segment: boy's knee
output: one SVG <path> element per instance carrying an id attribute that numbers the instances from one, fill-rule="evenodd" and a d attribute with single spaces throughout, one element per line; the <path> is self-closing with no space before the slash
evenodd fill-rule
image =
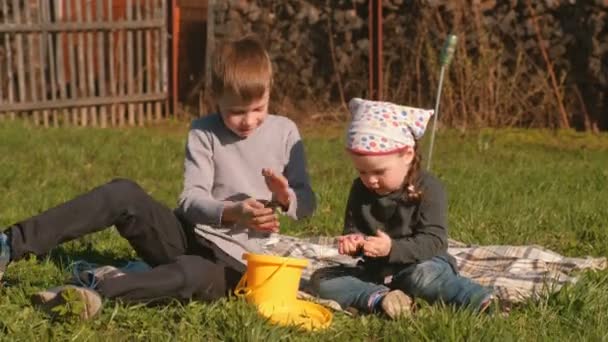
<path id="1" fill-rule="evenodd" d="M 220 272 L 221 267 L 218 265 L 196 255 L 182 255 L 175 258 L 175 263 L 184 276 L 185 287 L 192 288 L 198 287 L 201 284 L 207 279 Z"/>
<path id="2" fill-rule="evenodd" d="M 106 184 L 102 187 L 105 191 L 105 196 L 107 196 L 110 203 L 117 209 L 129 209 L 129 211 L 134 211 L 142 204 L 146 202 L 145 199 L 148 195 L 139 184 L 129 179 L 117 178 Z"/>
<path id="3" fill-rule="evenodd" d="M 133 194 L 138 194 L 144 191 L 139 184 L 132 180 L 123 178 L 117 178 L 110 181 L 106 186 L 112 193 L 121 195 L 126 196 Z"/>
<path id="4" fill-rule="evenodd" d="M 231 278 L 232 274 L 227 271 L 225 266 L 217 264 L 197 255 L 183 255 L 176 258 L 176 263 L 183 274 L 184 278 L 184 283 L 180 292 L 180 297 L 186 299 L 191 298 L 195 298 L 206 301 L 216 300 L 225 296 L 229 290 L 228 285 L 232 282 Z"/>

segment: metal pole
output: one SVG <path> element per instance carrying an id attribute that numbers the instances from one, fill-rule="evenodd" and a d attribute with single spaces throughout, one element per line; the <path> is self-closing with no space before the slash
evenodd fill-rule
<path id="1" fill-rule="evenodd" d="M 433 118 L 433 122 L 431 132 L 430 144 L 429 149 L 427 163 L 427 170 L 431 170 L 432 151 L 433 152 L 436 127 L 439 110 L 440 101 L 442 90 L 444 76 L 445 70 L 445 66 L 442 66 L 441 68 L 437 94 L 434 112 Z"/>
<path id="2" fill-rule="evenodd" d="M 457 42 L 457 37 L 454 35 L 449 35 L 442 49 L 440 56 L 441 69 L 436 100 L 433 122 L 431 130 L 431 137 L 429 149 L 428 153 L 427 166 L 427 170 L 431 170 L 431 165 L 432 155 L 434 144 L 436 125 L 438 119 L 439 113 L 439 108 L 442 90 L 444 75 L 446 67 L 449 66 L 453 56 Z"/>
<path id="3" fill-rule="evenodd" d="M 383 78 L 382 71 L 383 67 L 382 58 L 382 52 L 383 48 L 382 43 L 383 36 L 382 17 L 382 0 L 369 0 L 368 15 L 369 43 L 369 97 L 373 100 L 381 100 L 383 97 L 382 90 Z"/>

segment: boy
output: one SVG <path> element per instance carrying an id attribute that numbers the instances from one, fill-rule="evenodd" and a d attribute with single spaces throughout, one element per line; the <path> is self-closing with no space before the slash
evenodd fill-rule
<path id="1" fill-rule="evenodd" d="M 250 230 L 262 233 L 277 231 L 279 227 L 277 215 L 256 199 L 272 200 L 280 204 L 289 216 L 295 219 L 311 215 L 316 205 L 315 198 L 309 183 L 302 144 L 296 126 L 290 120 L 267 114 L 269 93 L 272 83 L 271 62 L 265 49 L 253 38 L 245 38 L 224 45 L 217 54 L 213 72 L 213 92 L 218 100 L 220 112 L 195 121 L 189 136 L 186 151 L 184 190 L 180 197 L 179 208 L 173 211 L 153 199 L 132 181 L 121 179 L 113 181 L 38 215 L 13 225 L 0 235 L 0 279 L 9 262 L 20 260 L 29 254 L 41 255 L 61 243 L 114 225 L 142 259 L 154 268 L 144 272 L 131 273 L 109 266 L 82 272 L 74 280 L 90 284 L 92 288 L 65 286 L 37 293 L 32 300 L 48 309 L 61 303 L 64 291 L 74 291 L 85 304 L 81 317 L 86 318 L 94 316 L 100 308 L 99 291 L 103 296 L 125 300 L 146 301 L 169 298 L 213 300 L 224 296 L 236 283 L 240 277 L 239 271 L 221 264 L 209 248 L 210 244 L 194 232 L 194 225 L 232 226 L 243 231 Z"/>
<path id="2" fill-rule="evenodd" d="M 268 114 L 268 104 L 272 78 L 272 67 L 267 52 L 254 39 L 243 39 L 232 44 L 226 45 L 219 50 L 212 79 L 212 91 L 219 105 L 219 114 L 213 114 L 195 121 L 189 134 L 186 153 L 184 190 L 180 198 L 180 213 L 192 225 L 198 224 L 196 232 L 206 240 L 210 241 L 218 254 L 229 254 L 222 259 L 240 271 L 244 270 L 240 260 L 244 249 L 234 247 L 244 245 L 249 250 L 256 250 L 256 238 L 278 230 L 277 217 L 255 199 L 270 199 L 281 206 L 287 215 L 295 219 L 311 215 L 315 206 L 315 198 L 309 184 L 303 147 L 297 128 L 293 122 L 286 118 Z M 226 241 L 226 237 L 230 238 L 234 242 Z M 226 228 L 216 229 L 218 225 Z"/>

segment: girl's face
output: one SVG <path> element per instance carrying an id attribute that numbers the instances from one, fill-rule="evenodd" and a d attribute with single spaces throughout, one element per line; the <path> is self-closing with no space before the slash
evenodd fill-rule
<path id="1" fill-rule="evenodd" d="M 380 195 L 384 195 L 401 189 L 414 156 L 414 152 L 412 148 L 407 148 L 404 150 L 386 155 L 362 155 L 353 153 L 349 153 L 355 168 L 357 169 L 360 178 L 366 187 L 372 191 Z"/>

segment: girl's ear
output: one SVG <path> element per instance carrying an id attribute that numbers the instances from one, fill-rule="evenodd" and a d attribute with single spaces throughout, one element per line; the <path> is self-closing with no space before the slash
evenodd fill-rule
<path id="1" fill-rule="evenodd" d="M 406 146 L 400 153 L 400 157 L 402 157 L 407 165 L 411 164 L 413 160 L 415 155 L 415 151 L 413 147 L 409 146 Z"/>

